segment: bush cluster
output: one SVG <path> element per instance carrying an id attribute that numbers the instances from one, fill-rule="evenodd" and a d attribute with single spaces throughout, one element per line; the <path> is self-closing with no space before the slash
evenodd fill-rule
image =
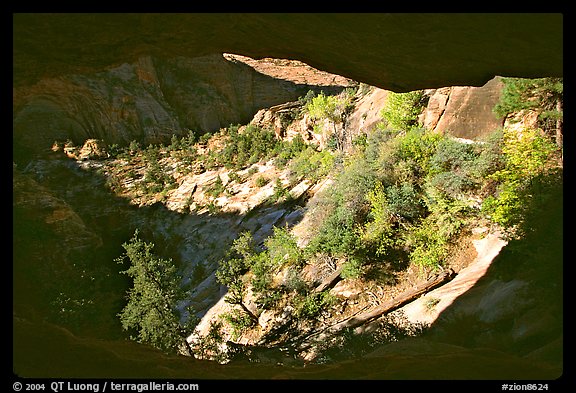
<path id="1" fill-rule="evenodd" d="M 485 216 L 508 229 L 517 225 L 526 214 L 525 207 L 530 205 L 526 199 L 532 198 L 527 188 L 535 177 L 544 173 L 546 167 L 555 167 L 551 160 L 556 150 L 552 142 L 537 130 L 525 130 L 520 133 L 500 129 L 484 141 L 476 143 L 465 143 L 442 135 L 418 128 L 397 132 L 381 127 L 367 137 L 365 149 L 342 167 L 331 190 L 325 194 L 317 210 L 319 224 L 307 250 L 312 253 L 320 252 L 347 259 L 346 276 L 360 276 L 376 263 L 381 267 L 410 263 L 427 268 L 441 267 L 448 255 L 450 245 L 467 223 Z M 478 205 L 478 195 L 490 186 L 493 191 L 489 192 L 482 205 Z M 398 257 L 407 259 L 402 263 Z"/>

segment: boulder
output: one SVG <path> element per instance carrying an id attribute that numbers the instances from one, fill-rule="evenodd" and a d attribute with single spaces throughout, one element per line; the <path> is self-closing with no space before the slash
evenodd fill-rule
<path id="1" fill-rule="evenodd" d="M 431 93 L 427 107 L 420 119 L 421 123 L 427 128 L 440 133 L 448 134 L 455 137 L 476 140 L 491 133 L 504 125 L 504 119 L 495 115 L 493 111 L 494 106 L 498 103 L 503 86 L 502 80 L 496 76 L 481 87 L 459 86 L 440 88 Z"/>
<path id="2" fill-rule="evenodd" d="M 107 158 L 109 156 L 106 150 L 106 145 L 102 140 L 94 139 L 89 139 L 84 142 L 78 153 L 77 159 L 82 160 Z"/>

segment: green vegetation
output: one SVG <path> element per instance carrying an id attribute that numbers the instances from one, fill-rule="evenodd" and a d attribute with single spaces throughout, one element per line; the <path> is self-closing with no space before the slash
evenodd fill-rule
<path id="1" fill-rule="evenodd" d="M 335 158 L 333 154 L 328 150 L 318 151 L 310 146 L 300 152 L 291 162 L 288 168 L 290 181 L 294 183 L 304 178 L 314 181 L 318 181 L 328 175 L 334 166 Z"/>
<path id="2" fill-rule="evenodd" d="M 270 179 L 267 178 L 263 176 L 258 176 L 255 181 L 255 185 L 258 187 L 262 187 L 269 183 Z"/>
<path id="3" fill-rule="evenodd" d="M 389 92 L 385 106 L 381 111 L 381 115 L 383 119 L 383 126 L 393 130 L 407 130 L 414 126 L 418 125 L 417 122 L 418 116 L 424 108 L 426 103 L 424 95 L 422 90 L 415 91 L 404 93 L 399 93 Z"/>
<path id="4" fill-rule="evenodd" d="M 526 130 L 520 134 L 504 129 L 503 138 L 499 138 L 500 130 L 482 143 L 467 144 L 416 127 L 396 134 L 381 127 L 368 137 L 366 148 L 344 164 L 332 187 L 325 195 L 316 210 L 318 227 L 307 248 L 308 254 L 322 253 L 339 258 L 347 257 L 344 274 L 348 277 L 356 277 L 378 269 L 391 269 L 411 263 L 424 268 L 439 268 L 448 256 L 452 243 L 469 223 L 487 216 L 511 232 L 521 221 L 531 196 L 528 186 L 539 176 L 557 167 L 554 157 L 555 146 L 536 130 Z M 484 203 L 479 206 L 477 196 L 491 188 L 493 192 L 485 196 Z"/>
<path id="5" fill-rule="evenodd" d="M 385 283 L 393 272 L 410 264 L 425 269 L 437 269 L 445 263 L 452 247 L 465 227 L 487 217 L 512 234 L 535 205 L 532 201 L 535 183 L 542 184 L 541 178 L 557 171 L 556 148 L 545 134 L 533 128 L 520 133 L 510 130 L 497 130 L 485 140 L 474 143 L 466 143 L 417 127 L 417 116 L 423 102 L 422 92 L 393 95 L 387 107 L 382 111 L 382 124 L 356 144 L 360 148 L 340 162 L 328 149 L 320 152 L 308 147 L 293 158 L 289 167 L 293 181 L 305 176 L 316 180 L 335 172 L 334 185 L 324 194 L 313 212 L 317 226 L 308 244 L 300 253 L 305 261 L 318 254 L 343 260 L 342 278 L 382 277 Z M 273 293 L 272 273 L 278 271 L 278 263 L 271 263 L 271 255 L 279 246 L 272 242 L 259 256 L 251 271 L 254 277 L 252 284 L 262 299 L 267 299 L 266 293 Z M 301 284 L 293 300 L 298 317 L 315 316 L 315 311 L 324 304 L 321 295 L 308 293 Z M 310 100 L 307 108 L 319 118 L 335 119 L 328 115 L 335 106 L 333 99 L 320 96 Z M 262 301 L 268 308 L 278 300 L 268 295 L 268 301 Z M 547 192 L 541 185 L 538 192 Z M 281 255 L 295 255 L 293 251 Z"/>
<path id="6" fill-rule="evenodd" d="M 333 130 L 331 135 L 332 139 L 332 148 L 342 152 L 345 146 L 346 136 L 344 125 L 346 117 L 353 108 L 352 102 L 353 90 L 347 90 L 342 95 L 334 96 L 328 96 L 321 93 L 307 102 L 305 108 L 310 117 L 315 120 L 327 120 L 332 124 Z"/>
<path id="7" fill-rule="evenodd" d="M 556 171 L 557 167 L 554 158 L 554 154 L 557 150 L 554 144 L 543 135 L 539 130 L 525 129 L 520 133 L 504 129 L 502 151 L 504 159 L 504 167 L 490 174 L 489 178 L 495 180 L 498 185 L 496 195 L 489 195 L 484 201 L 482 207 L 483 211 L 490 216 L 493 221 L 505 227 L 513 227 L 521 224 L 524 218 L 528 214 L 527 208 L 531 206 L 531 199 L 538 196 L 531 192 L 536 182 Z"/>
<path id="8" fill-rule="evenodd" d="M 554 137 L 558 148 L 562 148 L 563 142 L 563 78 L 540 78 L 536 79 L 514 78 L 503 78 L 504 87 L 500 101 L 494 108 L 494 112 L 499 116 L 503 117 L 526 110 L 531 110 L 536 112 L 538 116 L 538 122 L 537 126 L 541 128 L 548 134 Z"/>
<path id="9" fill-rule="evenodd" d="M 331 124 L 332 143 L 322 150 L 306 142 L 299 136 L 288 142 L 277 139 L 273 131 L 254 126 L 231 126 L 213 135 L 200 137 L 201 147 L 195 144 L 194 132 L 185 138 L 172 138 L 168 151 L 171 156 L 189 159 L 183 166 L 222 167 L 230 168 L 229 181 L 245 182 L 237 171 L 246 171 L 248 177 L 259 172 L 252 164 L 273 159 L 275 164 L 288 171 L 288 186 L 280 180 L 261 175 L 252 180 L 257 188 L 274 181 L 274 192 L 267 204 L 289 201 L 289 187 L 304 179 L 316 182 L 329 176 L 333 182 L 310 209 L 311 232 L 305 247 L 300 247 L 288 228 L 274 228 L 273 234 L 257 245 L 250 232 L 244 232 L 235 239 L 216 271 L 216 279 L 229 290 L 225 300 L 235 307 L 219 321 L 231 327 L 233 340 L 258 325 L 258 316 L 262 311 L 291 305 L 297 320 L 311 322 L 336 301 L 327 291 L 317 291 L 299 275 L 303 268 L 316 258 L 342 263 L 341 277 L 359 279 L 387 285 L 393 281 L 396 273 L 410 266 L 426 273 L 443 268 L 460 237 L 472 225 L 488 220 L 511 236 L 523 236 L 527 218 L 545 204 L 562 175 L 561 151 L 558 142 L 562 135 L 545 128 L 507 128 L 496 130 L 486 139 L 468 143 L 422 128 L 417 121 L 426 100 L 422 90 L 403 94 L 390 93 L 379 126 L 347 143 L 344 120 L 352 107 L 352 95 L 310 95 L 303 99 L 304 111 L 322 127 L 325 121 Z M 561 126 L 561 80 L 528 81 L 505 78 L 506 89 L 495 112 L 507 114 L 526 109 L 537 110 L 546 125 Z M 178 326 L 175 311 L 148 316 L 131 301 L 121 316 L 125 328 L 139 331 L 138 339 L 166 350 L 182 344 L 183 327 Z M 133 143 L 124 154 L 132 155 L 140 148 L 144 170 L 140 182 L 146 192 L 164 192 L 173 186 L 172 176 L 162 167 L 167 150 L 143 149 Z M 125 248 L 134 265 L 150 259 L 156 263 L 149 270 L 161 270 L 172 285 L 178 280 L 169 262 L 152 258 L 149 245 L 135 238 Z M 156 293 L 159 310 L 172 310 L 182 294 L 164 294 L 159 289 Z M 204 341 L 201 351 L 213 351 L 223 325 L 214 325 L 210 338 Z M 215 199 L 227 190 L 219 176 L 204 193 Z M 438 299 L 430 299 L 426 306 L 432 310 Z M 137 281 L 136 268 L 128 273 Z M 209 208 L 216 213 L 217 205 L 212 201 Z M 142 301 L 144 294 L 130 296 Z M 253 303 L 246 303 L 249 292 Z M 198 156 L 200 147 L 207 153 Z"/>
<path id="10" fill-rule="evenodd" d="M 292 200 L 292 197 L 289 191 L 289 189 L 284 187 L 282 182 L 280 178 L 277 178 L 274 185 L 274 193 L 269 197 L 267 202 L 269 203 L 288 202 Z"/>
<path id="11" fill-rule="evenodd" d="M 216 198 L 226 191 L 226 188 L 220 176 L 217 176 L 217 177 L 213 184 L 208 187 L 207 187 L 205 191 L 207 195 L 211 196 L 212 198 Z"/>
<path id="12" fill-rule="evenodd" d="M 224 137 L 224 146 L 211 156 L 215 158 L 213 166 L 223 166 L 227 168 L 241 169 L 271 156 L 276 150 L 279 142 L 272 131 L 266 130 L 252 125 L 248 125 L 243 132 L 239 132 L 239 126 L 232 126 L 227 128 Z"/>
<path id="13" fill-rule="evenodd" d="M 257 316 L 244 305 L 243 299 L 250 285 L 256 297 L 256 303 L 263 309 L 271 308 L 280 298 L 283 288 L 276 288 L 273 278 L 282 268 L 287 267 L 300 268 L 304 261 L 304 257 L 301 249 L 297 246 L 296 241 L 292 234 L 285 229 L 275 227 L 273 235 L 264 240 L 264 250 L 258 250 L 250 232 L 244 232 L 235 240 L 227 256 L 221 260 L 216 275 L 219 282 L 228 287 L 229 294 L 225 300 L 230 304 L 239 305 L 246 315 L 250 317 L 254 324 L 258 322 Z M 250 275 L 245 274 L 250 271 Z"/>
<path id="14" fill-rule="evenodd" d="M 129 242 L 123 244 L 126 253 L 116 260 L 120 265 L 129 262 L 130 266 L 122 272 L 132 278 L 134 284 L 127 294 L 127 304 L 119 314 L 123 329 L 133 331 L 137 334 L 131 338 L 139 342 L 149 344 L 167 353 L 177 353 L 184 348 L 191 351 L 185 338 L 191 333 L 197 321 L 191 316 L 185 325 L 180 324 L 180 320 L 182 316 L 176 308 L 178 302 L 186 300 L 188 294 L 181 287 L 181 278 L 172 260 L 161 259 L 152 253 L 154 244 L 145 242 L 138 237 L 138 230 Z"/>
<path id="15" fill-rule="evenodd" d="M 336 298 L 327 291 L 314 293 L 314 292 L 304 295 L 298 294 L 294 297 L 293 302 L 295 305 L 295 313 L 298 318 L 309 319 L 315 318 L 324 309 L 335 303 Z"/>
<path id="16" fill-rule="evenodd" d="M 235 305 L 239 305 L 254 324 L 258 324 L 258 317 L 244 304 L 244 298 L 248 289 L 248 283 L 244 275 L 254 263 L 254 259 L 257 254 L 251 234 L 247 231 L 235 240 L 226 258 L 222 260 L 216 273 L 217 280 L 228 288 L 228 294 L 225 299 L 229 304 Z"/>

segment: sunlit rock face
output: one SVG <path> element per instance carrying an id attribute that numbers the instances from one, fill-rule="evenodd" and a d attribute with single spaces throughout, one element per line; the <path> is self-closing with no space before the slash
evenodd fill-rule
<path id="1" fill-rule="evenodd" d="M 482 86 L 478 87 L 462 86 L 446 87 L 429 91 L 429 99 L 427 107 L 420 119 L 425 128 L 433 130 L 437 132 L 449 134 L 455 137 L 469 139 L 477 139 L 503 126 L 505 120 L 493 113 L 493 108 L 499 101 L 503 87 L 500 77 L 495 77 Z"/>
<path id="2" fill-rule="evenodd" d="M 297 99 L 309 90 L 333 92 L 343 89 L 350 82 L 343 81 L 338 84 L 320 86 L 296 83 L 289 80 L 275 78 L 259 72 L 248 65 L 238 61 L 232 61 L 219 54 L 190 58 L 181 57 L 169 58 L 155 58 L 146 56 L 99 73 L 65 75 L 55 78 L 44 79 L 30 87 L 14 89 L 14 142 L 17 155 L 28 155 L 46 152 L 53 142 L 69 140 L 80 145 L 87 139 L 94 138 L 103 140 L 108 144 L 128 145 L 134 139 L 145 146 L 151 143 L 169 143 L 172 135 L 182 135 L 192 131 L 199 135 L 205 132 L 213 132 L 233 124 L 246 124 L 258 110 Z"/>

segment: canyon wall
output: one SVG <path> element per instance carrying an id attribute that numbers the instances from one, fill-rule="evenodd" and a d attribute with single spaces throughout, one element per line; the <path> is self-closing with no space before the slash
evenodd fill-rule
<path id="1" fill-rule="evenodd" d="M 14 89 L 13 135 L 15 156 L 27 156 L 47 152 L 55 141 L 71 140 L 74 144 L 82 144 L 86 139 L 94 138 L 103 140 L 108 144 L 126 145 L 134 139 L 144 146 L 152 143 L 169 143 L 172 135 L 187 135 L 190 129 L 198 135 L 207 132 L 213 132 L 233 124 L 246 124 L 260 109 L 294 100 L 312 90 L 333 93 L 343 89 L 342 83 L 329 85 L 301 84 L 285 79 L 276 78 L 257 71 L 243 62 L 229 60 L 221 55 L 211 55 L 194 58 L 163 58 L 143 57 L 104 72 L 81 75 L 77 74 L 44 79 L 31 86 Z"/>

